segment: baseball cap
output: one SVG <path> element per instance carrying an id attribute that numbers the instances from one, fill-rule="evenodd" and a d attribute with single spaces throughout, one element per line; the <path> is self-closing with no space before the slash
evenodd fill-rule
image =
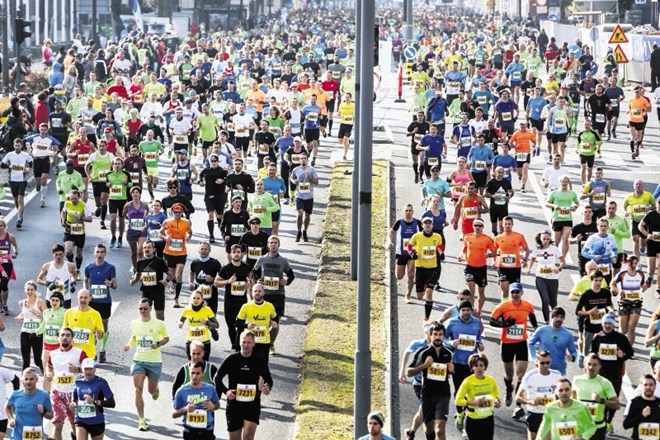
<path id="1" fill-rule="evenodd" d="M 86 358 L 82 361 L 81 366 L 82 369 L 95 368 L 95 363 L 94 359 L 90 358 Z"/>
<path id="2" fill-rule="evenodd" d="M 426 217 L 422 218 L 421 222 L 423 223 L 428 222 L 433 222 L 433 219 L 430 217 Z"/>
<path id="3" fill-rule="evenodd" d="M 181 149 L 176 151 L 178 152 L 176 153 L 181 154 L 186 154 L 186 155 L 188 154 L 188 150 L 186 149 Z"/>
<path id="4" fill-rule="evenodd" d="M 611 324 L 616 326 L 617 322 L 615 316 L 611 314 L 607 314 L 604 318 L 603 317 L 602 324 Z"/>
<path id="5" fill-rule="evenodd" d="M 473 307 L 470 301 L 468 300 L 464 300 L 458 305 L 458 309 L 468 308 L 472 309 Z"/>
<path id="6" fill-rule="evenodd" d="M 255 216 L 255 217 L 250 218 L 248 222 L 250 224 L 261 224 L 261 220 L 260 218 Z"/>
<path id="7" fill-rule="evenodd" d="M 515 283 L 511 283 L 509 286 L 509 292 L 517 291 L 522 292 L 523 290 L 522 284 L 517 282 Z"/>
<path id="8" fill-rule="evenodd" d="M 236 195 L 231 198 L 232 201 L 237 200 L 242 200 L 242 197 L 240 195 Z"/>
<path id="9" fill-rule="evenodd" d="M 431 169 L 432 172 L 436 171 L 440 171 L 441 170 L 440 166 L 436 165 L 434 165 Z"/>
<path id="10" fill-rule="evenodd" d="M 112 133 L 113 131 L 114 130 L 110 127 L 106 127 L 104 130 L 104 133 Z"/>

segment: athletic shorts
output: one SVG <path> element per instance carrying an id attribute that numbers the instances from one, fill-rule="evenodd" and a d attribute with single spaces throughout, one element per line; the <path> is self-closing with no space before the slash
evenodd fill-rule
<path id="1" fill-rule="evenodd" d="M 531 128 L 535 128 L 540 131 L 543 131 L 544 127 L 544 122 L 546 121 L 540 120 L 535 120 L 530 118 L 529 121 Z"/>
<path id="2" fill-rule="evenodd" d="M 219 214 L 223 214 L 225 205 L 227 201 L 227 197 L 226 193 L 216 195 L 216 196 L 212 198 L 205 197 L 204 200 L 206 211 L 208 213 L 214 212 Z"/>
<path id="3" fill-rule="evenodd" d="M 500 122 L 500 129 L 502 133 L 506 133 L 509 136 L 513 135 L 515 131 L 515 124 L 513 123 L 505 122 L 507 123 Z"/>
<path id="4" fill-rule="evenodd" d="M 281 294 L 271 294 L 265 296 L 265 300 L 271 303 L 273 306 L 277 315 L 274 321 L 279 322 L 282 317 L 285 316 L 285 295 Z"/>
<path id="5" fill-rule="evenodd" d="M 656 257 L 659 253 L 660 255 L 660 242 L 655 241 L 651 240 L 647 240 L 646 245 L 646 251 L 647 257 Z"/>
<path id="6" fill-rule="evenodd" d="M 544 414 L 538 413 L 529 412 L 526 419 L 526 423 L 529 432 L 537 433 L 541 423 L 543 419 Z"/>
<path id="7" fill-rule="evenodd" d="M 551 136 L 551 141 L 553 144 L 558 143 L 560 142 L 565 143 L 567 138 L 567 133 L 552 133 Z"/>
<path id="8" fill-rule="evenodd" d="M 560 232 L 562 231 L 564 227 L 571 227 L 572 229 L 573 223 L 572 221 L 553 221 L 552 224 L 552 230 L 556 232 Z"/>
<path id="9" fill-rule="evenodd" d="M 304 132 L 305 141 L 307 142 L 318 141 L 320 137 L 320 129 L 316 128 L 318 129 L 305 129 Z"/>
<path id="10" fill-rule="evenodd" d="M 595 132 L 596 131 L 601 134 L 604 133 L 606 125 L 606 124 L 604 121 L 603 123 L 595 122 L 596 121 L 592 119 L 592 128 Z"/>
<path id="11" fill-rule="evenodd" d="M 501 220 L 508 215 L 508 203 L 504 205 L 491 205 L 489 212 L 491 223 L 495 223 Z"/>
<path id="12" fill-rule="evenodd" d="M 620 115 L 620 109 L 617 105 L 617 107 L 613 107 L 612 110 L 607 112 L 607 118 L 608 120 L 614 118 L 612 117 L 617 117 L 617 119 Z"/>
<path id="13" fill-rule="evenodd" d="M 151 300 L 154 306 L 154 310 L 160 311 L 164 310 L 165 306 L 165 296 L 164 289 L 160 289 L 162 291 L 152 290 L 151 289 L 146 291 L 142 290 L 142 298 L 147 298 Z"/>
<path id="14" fill-rule="evenodd" d="M 50 170 L 50 160 L 49 156 L 44 158 L 33 158 L 33 167 L 34 177 L 37 178 L 41 177 L 44 174 L 48 175 Z"/>
<path id="15" fill-rule="evenodd" d="M 417 399 L 421 401 L 421 392 L 422 386 L 413 384 L 413 390 L 417 398 Z"/>
<path id="16" fill-rule="evenodd" d="M 520 282 L 521 276 L 521 268 L 498 268 L 498 278 L 500 282 L 505 281 L 509 283 Z"/>
<path id="17" fill-rule="evenodd" d="M 162 363 L 158 362 L 153 362 L 133 361 L 130 374 L 132 375 L 141 374 L 146 375 L 149 379 L 154 380 L 159 380 L 161 376 L 162 372 Z"/>
<path id="18" fill-rule="evenodd" d="M 482 287 L 486 287 L 488 283 L 487 280 L 487 266 L 478 267 L 474 267 L 466 265 L 464 272 L 466 282 L 474 282 L 477 286 Z"/>
<path id="19" fill-rule="evenodd" d="M 632 314 L 641 315 L 642 306 L 641 308 L 642 301 L 635 301 L 633 302 L 628 301 L 624 302 L 619 302 L 619 316 L 629 316 Z"/>
<path id="20" fill-rule="evenodd" d="M 485 188 L 487 183 L 488 178 L 488 174 L 487 170 L 482 172 L 472 172 L 472 175 L 476 184 L 478 188 Z"/>
<path id="21" fill-rule="evenodd" d="M 66 233 L 64 233 L 63 239 L 63 243 L 68 241 L 73 242 L 74 246 L 81 249 L 84 248 L 86 238 L 86 234 L 78 235 L 74 235 Z"/>
<path id="22" fill-rule="evenodd" d="M 92 182 L 93 192 L 94 198 L 99 197 L 104 193 L 109 193 L 109 189 L 106 182 Z"/>
<path id="23" fill-rule="evenodd" d="M 326 107 L 329 115 L 333 113 L 334 113 L 335 105 L 335 99 L 331 99 L 327 101 L 326 102 Z"/>
<path id="24" fill-rule="evenodd" d="M 631 231 L 632 236 L 638 235 L 642 235 L 641 234 L 639 230 L 639 221 L 632 220 L 632 224 Z"/>
<path id="25" fill-rule="evenodd" d="M 643 131 L 645 129 L 646 123 L 644 122 L 629 122 L 630 127 L 633 128 L 634 128 L 639 131 Z M 36 170 L 35 172 L 35 178 L 36 176 Z"/>
<path id="26" fill-rule="evenodd" d="M 249 147 L 250 139 L 249 137 L 236 137 L 235 140 L 235 147 L 236 151 L 247 151 Z"/>
<path id="27" fill-rule="evenodd" d="M 353 125 L 351 124 L 347 124 L 341 123 L 339 128 L 338 137 L 341 141 L 341 139 L 345 138 L 343 137 L 350 138 L 353 129 Z"/>
<path id="28" fill-rule="evenodd" d="M 164 254 L 164 258 L 166 262 L 168 268 L 173 268 L 177 266 L 178 264 L 182 264 L 185 265 L 187 259 L 187 255 L 172 255 Z"/>
<path id="29" fill-rule="evenodd" d="M 205 429 L 199 429 L 187 427 L 187 431 L 183 431 L 183 440 L 215 440 L 216 438 L 212 429 L 211 430 Z"/>
<path id="30" fill-rule="evenodd" d="M 595 155 L 580 155 L 580 164 L 584 164 L 586 163 L 588 168 L 593 168 L 595 159 Z"/>
<path id="31" fill-rule="evenodd" d="M 312 199 L 304 199 L 296 198 L 295 200 L 295 204 L 296 210 L 301 210 L 306 213 L 311 215 L 313 211 L 313 206 L 314 200 Z"/>
<path id="32" fill-rule="evenodd" d="M 448 420 L 450 395 L 426 395 L 422 394 L 421 401 L 421 405 L 423 421 L 425 423 L 431 422 L 435 420 Z"/>
<path id="33" fill-rule="evenodd" d="M 616 263 L 612 263 L 612 267 L 615 269 L 619 269 L 622 267 L 623 261 L 625 261 L 627 258 L 627 254 L 625 253 L 618 253 L 617 256 L 617 261 Z M 596 218 L 600 218 L 598 217 L 593 217 Z M 648 249 L 648 244 L 647 247 Z"/>
<path id="34" fill-rule="evenodd" d="M 128 229 L 126 232 L 126 238 L 127 242 L 132 243 L 138 242 L 140 238 L 148 238 L 148 234 L 147 230 L 143 231 Z"/>
<path id="35" fill-rule="evenodd" d="M 208 150 L 208 148 L 212 146 L 214 143 L 214 141 L 202 141 L 202 142 L 201 148 L 204 150 Z"/>
<path id="36" fill-rule="evenodd" d="M 108 202 L 108 214 L 112 214 L 116 213 L 120 218 L 123 218 L 123 209 L 127 202 L 127 200 L 116 200 L 110 199 Z"/>
<path id="37" fill-rule="evenodd" d="M 53 409 L 53 414 L 52 423 L 64 423 L 68 419 L 70 423 L 74 423 L 74 418 L 75 412 L 70 410 L 69 409 L 69 405 L 73 400 L 73 393 L 61 392 L 57 390 L 53 389 L 50 396 Z"/>
<path id="38" fill-rule="evenodd" d="M 110 302 L 100 302 L 94 301 L 93 298 L 89 305 L 95 310 L 98 311 L 102 319 L 108 319 L 111 317 L 111 313 L 112 303 Z"/>
<path id="39" fill-rule="evenodd" d="M 272 222 L 279 222 L 281 217 L 281 206 L 280 209 L 277 211 L 271 213 L 271 218 Z M 263 228 L 261 229 L 265 229 L 267 228 Z"/>
<path id="40" fill-rule="evenodd" d="M 509 343 L 505 343 L 501 344 L 501 360 L 504 362 L 511 362 L 515 360 L 520 361 L 528 361 L 528 350 L 527 341 L 519 341 L 521 342 Z"/>
<path id="41" fill-rule="evenodd" d="M 227 406 L 225 411 L 227 424 L 227 432 L 233 432 L 242 429 L 244 421 L 249 421 L 258 425 L 261 411 L 259 401 L 256 400 L 252 402 L 242 402 L 228 401 Z"/>
<path id="42" fill-rule="evenodd" d="M 92 438 L 104 434 L 105 430 L 105 424 L 104 422 L 97 424 L 89 424 L 79 421 L 74 424 L 78 427 L 85 429 Z"/>
<path id="43" fill-rule="evenodd" d="M 157 166 L 151 167 L 147 166 L 147 175 L 150 176 L 154 177 L 158 177 L 158 168 Z"/>
<path id="44" fill-rule="evenodd" d="M 427 268 L 417 267 L 415 271 L 415 278 L 416 292 L 424 292 L 426 288 L 433 289 L 437 285 L 439 276 L 439 268 Z"/>
<path id="45" fill-rule="evenodd" d="M 11 191 L 13 198 L 17 198 L 19 196 L 25 196 L 26 186 L 27 188 L 27 183 L 26 181 L 16 182 L 10 181 L 9 183 Z"/>
<path id="46" fill-rule="evenodd" d="M 522 161 L 518 161 L 520 160 L 516 159 L 516 164 L 517 168 L 523 168 L 524 164 L 530 164 L 531 162 L 531 154 L 527 154 L 527 156 L 526 160 Z"/>
<path id="47" fill-rule="evenodd" d="M 408 255 L 396 254 L 395 258 L 396 260 L 396 265 L 399 266 L 405 266 L 409 263 L 407 262 L 413 261 L 412 258 Z"/>

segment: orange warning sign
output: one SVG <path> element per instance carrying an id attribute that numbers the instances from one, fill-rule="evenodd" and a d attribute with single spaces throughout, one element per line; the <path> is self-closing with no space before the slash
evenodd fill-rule
<path id="1" fill-rule="evenodd" d="M 620 25 L 617 25 L 612 34 L 608 42 L 610 44 L 628 43 L 629 41 Z"/>
<path id="2" fill-rule="evenodd" d="M 628 63 L 629 61 L 623 50 L 619 44 L 618 43 L 614 51 L 615 60 L 617 64 L 619 64 Z"/>

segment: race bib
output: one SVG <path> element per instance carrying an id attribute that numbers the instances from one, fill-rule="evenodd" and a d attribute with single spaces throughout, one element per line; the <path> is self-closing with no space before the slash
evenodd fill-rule
<path id="1" fill-rule="evenodd" d="M 105 181 L 109 172 L 109 170 L 100 170 L 98 173 L 99 182 L 100 181 Z"/>
<path id="2" fill-rule="evenodd" d="M 80 152 L 77 156 L 77 158 L 79 165 L 83 166 L 87 163 L 89 158 L 89 154 L 80 154 Z"/>
<path id="3" fill-rule="evenodd" d="M 603 114 L 594 114 L 595 120 L 598 123 L 604 123 L 605 121 L 605 115 Z"/>
<path id="4" fill-rule="evenodd" d="M 510 112 L 503 112 L 502 115 L 502 120 L 505 121 L 510 121 L 512 118 L 512 113 Z"/>
<path id="5" fill-rule="evenodd" d="M 155 271 L 151 271 L 149 272 L 142 272 L 141 277 L 142 282 L 143 286 L 149 287 L 156 286 L 158 281 L 157 279 L 157 275 Z"/>
<path id="6" fill-rule="evenodd" d="M 22 440 L 43 440 L 43 428 L 40 426 L 24 426 L 23 429 Z"/>
<path id="7" fill-rule="evenodd" d="M 517 256 L 514 254 L 502 254 L 500 257 L 500 266 L 505 267 L 515 267 L 517 262 Z"/>
<path id="8" fill-rule="evenodd" d="M 212 295 L 212 287 L 208 285 L 200 285 L 199 288 L 203 295 L 204 300 L 208 300 L 211 299 Z"/>
<path id="9" fill-rule="evenodd" d="M 244 296 L 244 295 L 246 291 L 246 282 L 244 281 L 237 281 L 231 284 L 230 293 L 233 296 Z"/>
<path id="10" fill-rule="evenodd" d="M 554 268 L 553 266 L 549 266 L 541 265 L 543 266 L 539 266 L 539 268 L 538 273 L 541 275 L 550 275 L 554 273 Z"/>
<path id="11" fill-rule="evenodd" d="M 154 161 L 158 160 L 158 154 L 155 152 L 147 152 L 145 155 L 145 160 L 150 161 Z"/>
<path id="12" fill-rule="evenodd" d="M 183 240 L 181 239 L 170 239 L 169 246 L 170 250 L 175 251 L 182 251 L 183 247 Z"/>
<path id="13" fill-rule="evenodd" d="M 646 206 L 644 205 L 634 205 L 633 208 L 633 215 L 640 217 L 644 216 L 646 214 L 647 210 Z"/>
<path id="14" fill-rule="evenodd" d="M 459 343 L 457 347 L 458 350 L 471 351 L 475 351 L 477 344 L 476 340 L 476 336 L 472 335 L 463 334 L 459 334 L 459 338 L 458 339 Z"/>
<path id="15" fill-rule="evenodd" d="M 467 208 L 463 208 L 463 218 L 466 219 L 474 219 L 478 217 L 479 213 L 478 208 L 474 207 L 465 207 Z"/>
<path id="16" fill-rule="evenodd" d="M 436 248 L 432 246 L 423 246 L 421 250 L 421 258 L 424 260 L 431 260 L 435 258 L 436 256 Z"/>
<path id="17" fill-rule="evenodd" d="M 256 384 L 237 384 L 236 389 L 236 401 L 241 402 L 253 402 L 256 398 Z"/>
<path id="18" fill-rule="evenodd" d="M 74 385 L 75 379 L 73 375 L 57 375 L 54 377 L 54 381 L 55 385 L 59 388 L 61 386 L 65 387 Z"/>
<path id="19" fill-rule="evenodd" d="M 447 377 L 447 364 L 434 362 L 427 370 L 427 374 L 426 378 L 429 380 L 441 381 L 442 382 L 446 381 Z"/>
<path id="20" fill-rule="evenodd" d="M 594 402 L 585 402 L 586 405 L 592 417 L 595 421 L 598 416 L 599 410 L 599 404 Z"/>
<path id="21" fill-rule="evenodd" d="M 187 169 L 178 169 L 176 173 L 176 178 L 179 180 L 185 180 L 189 178 L 190 174 L 189 170 Z"/>
<path id="22" fill-rule="evenodd" d="M 311 186 L 309 182 L 299 182 L 297 188 L 298 192 L 302 194 L 307 194 L 311 192 Z"/>
<path id="23" fill-rule="evenodd" d="M 151 241 L 158 241 L 162 240 L 159 229 L 150 229 L 148 233 L 148 239 Z"/>
<path id="24" fill-rule="evenodd" d="M 475 164 L 475 168 L 478 170 L 486 170 L 487 166 L 487 162 L 485 161 L 476 161 Z"/>
<path id="25" fill-rule="evenodd" d="M 554 125 L 557 127 L 564 127 L 565 125 L 565 121 L 566 120 L 557 118 L 557 119 L 554 120 Z"/>
<path id="26" fill-rule="evenodd" d="M 231 227 L 230 232 L 231 236 L 237 237 L 241 237 L 245 232 L 245 226 L 242 224 L 232 224 Z"/>
<path id="27" fill-rule="evenodd" d="M 318 113 L 314 112 L 308 113 L 307 120 L 312 121 L 317 121 L 318 119 Z"/>
<path id="28" fill-rule="evenodd" d="M 516 154 L 516 160 L 520 162 L 526 162 L 528 157 L 528 154 L 530 154 L 525 152 L 521 152 Z"/>
<path id="29" fill-rule="evenodd" d="M 660 423 L 643 422 L 638 425 L 637 431 L 639 440 L 657 440 L 660 436 Z"/>
<path id="30" fill-rule="evenodd" d="M 577 436 L 578 431 L 577 422 L 575 421 L 568 421 L 566 422 L 560 422 L 556 423 L 556 431 L 558 436 L 560 440 L 571 440 Z"/>
<path id="31" fill-rule="evenodd" d="M 563 217 L 567 217 L 572 215 L 572 212 L 570 208 L 559 207 L 557 208 L 558 214 L 559 216 Z"/>
<path id="32" fill-rule="evenodd" d="M 438 164 L 439 163 L 439 159 L 436 157 L 427 157 L 427 162 L 429 166 L 433 166 Z"/>
<path id="33" fill-rule="evenodd" d="M 264 277 L 263 283 L 265 290 L 268 290 L 275 291 L 279 290 L 280 283 L 280 279 L 276 277 L 271 277 L 265 276 L 267 277 Z"/>
<path id="34" fill-rule="evenodd" d="M 40 321 L 32 318 L 33 319 L 25 319 L 23 322 L 22 326 L 21 331 L 25 333 L 35 333 L 39 327 L 40 325 Z"/>
<path id="35" fill-rule="evenodd" d="M 267 333 L 268 329 L 266 327 L 262 326 L 257 326 L 253 327 L 252 332 L 254 334 L 255 338 L 255 343 L 266 343 L 267 339 Z"/>
<path id="36" fill-rule="evenodd" d="M 12 165 L 11 167 L 12 171 L 19 172 L 23 172 L 25 171 L 25 167 L 22 165 Z"/>
<path id="37" fill-rule="evenodd" d="M 460 139 L 460 143 L 462 147 L 464 147 L 471 146 L 472 138 L 470 137 L 464 137 Z"/>
<path id="38" fill-rule="evenodd" d="M 60 327 L 56 325 L 47 325 L 45 326 L 44 337 L 44 343 L 47 344 L 59 344 L 58 338 L 59 332 Z"/>
<path id="39" fill-rule="evenodd" d="M 141 173 L 139 172 L 129 172 L 130 175 L 132 183 L 137 184 L 140 180 Z"/>
<path id="40" fill-rule="evenodd" d="M 70 231 L 71 235 L 83 235 L 85 231 L 84 230 L 84 225 L 81 223 L 74 223 L 70 225 Z"/>
<path id="41" fill-rule="evenodd" d="M 236 133 L 237 135 L 241 135 L 243 136 L 248 134 L 248 128 L 242 127 L 236 129 Z"/>
<path id="42" fill-rule="evenodd" d="M 188 340 L 198 340 L 207 339 L 205 338 L 206 332 L 206 327 L 204 326 L 189 326 L 188 329 Z"/>
<path id="43" fill-rule="evenodd" d="M 90 329 L 80 328 L 74 328 L 73 331 L 73 342 L 77 344 L 85 345 L 89 343 L 90 341 L 91 331 Z"/>
<path id="44" fill-rule="evenodd" d="M 106 299 L 108 296 L 108 288 L 106 285 L 102 284 L 92 284 L 91 287 L 91 295 L 93 299 Z"/>
<path id="45" fill-rule="evenodd" d="M 183 135 L 175 135 L 174 138 L 174 142 L 177 143 L 181 143 L 186 144 L 188 143 L 187 138 L 187 136 Z"/>
<path id="46" fill-rule="evenodd" d="M 600 344 L 598 353 L 601 359 L 602 360 L 611 361 L 615 361 L 617 358 L 617 344 Z"/>
<path id="47" fill-rule="evenodd" d="M 522 76 L 522 73 L 518 71 L 514 71 L 516 72 L 513 72 L 513 79 L 516 80 L 521 80 Z"/>
<path id="48" fill-rule="evenodd" d="M 524 326 L 520 324 L 516 324 L 506 329 L 506 332 L 508 339 L 515 340 L 523 340 Z"/>
<path id="49" fill-rule="evenodd" d="M 485 96 L 479 96 L 477 99 L 477 101 L 479 105 L 483 105 L 487 103 L 487 97 Z"/>
<path id="50" fill-rule="evenodd" d="M 592 196 L 592 199 L 593 203 L 597 203 L 600 204 L 605 203 L 606 195 L 605 193 L 596 193 L 596 194 Z"/>
<path id="51" fill-rule="evenodd" d="M 354 119 L 353 115 L 344 115 L 343 118 L 342 123 L 348 124 L 352 124 L 354 123 Z"/>
<path id="52" fill-rule="evenodd" d="M 110 194 L 113 196 L 121 196 L 123 192 L 123 186 L 121 185 L 112 185 L 110 189 Z"/>
<path id="53" fill-rule="evenodd" d="M 540 398 L 540 406 L 544 407 L 551 403 L 555 400 L 553 395 L 551 394 L 545 393 L 536 397 Z"/>
<path id="54" fill-rule="evenodd" d="M 639 291 L 624 291 L 626 290 L 622 291 L 622 297 L 624 300 L 635 301 L 641 300 L 641 292 Z"/>
<path id="55" fill-rule="evenodd" d="M 608 264 L 600 264 L 602 265 L 598 265 L 598 270 L 601 271 L 604 276 L 606 276 L 610 274 L 610 265 Z"/>
<path id="56" fill-rule="evenodd" d="M 595 325 L 602 324 L 602 320 L 605 315 L 605 311 L 600 311 L 603 309 L 598 309 L 598 311 L 589 316 L 590 323 Z"/>
<path id="57" fill-rule="evenodd" d="M 482 396 L 478 396 L 478 400 L 482 400 L 483 405 L 475 408 L 476 413 L 482 415 L 489 415 L 492 413 L 494 405 L 494 398 L 490 395 L 486 395 Z"/>
<path id="58" fill-rule="evenodd" d="M 130 225 L 131 229 L 136 230 L 140 230 L 144 228 L 145 227 L 145 223 L 144 218 L 134 218 L 130 219 Z"/>
<path id="59" fill-rule="evenodd" d="M 197 409 L 192 412 L 186 413 L 186 425 L 192 428 L 201 429 L 207 429 L 207 411 L 203 409 Z"/>
<path id="60" fill-rule="evenodd" d="M 248 246 L 248 257 L 252 259 L 257 259 L 261 257 L 262 255 L 262 248 L 257 246 L 256 247 Z"/>
<path id="61" fill-rule="evenodd" d="M 143 336 L 139 338 L 138 338 L 136 342 L 138 352 L 148 352 L 152 350 L 152 347 L 151 347 L 154 342 L 152 337 L 150 336 Z"/>
<path id="62" fill-rule="evenodd" d="M 268 155 L 269 151 L 269 147 L 268 144 L 260 144 L 258 150 L 259 154 L 266 155 Z"/>

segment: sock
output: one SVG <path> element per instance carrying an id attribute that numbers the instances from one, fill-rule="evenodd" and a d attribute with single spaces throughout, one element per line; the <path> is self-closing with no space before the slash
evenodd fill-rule
<path id="1" fill-rule="evenodd" d="M 513 390 L 512 380 L 510 379 L 506 379 L 505 377 L 504 381 L 506 386 L 506 391 L 507 393 L 511 393 Z"/>
<path id="2" fill-rule="evenodd" d="M 83 258 L 81 257 L 76 257 L 75 261 L 77 270 L 80 270 L 82 264 Z"/>
<path id="3" fill-rule="evenodd" d="M 212 238 L 214 235 L 214 224 L 213 220 L 207 220 L 207 226 L 209 233 L 209 234 Z"/>
<path id="4" fill-rule="evenodd" d="M 630 141 L 630 146 L 631 152 L 633 152 L 634 154 L 635 148 L 635 141 Z"/>
<path id="5" fill-rule="evenodd" d="M 45 200 L 47 190 L 47 186 L 42 186 L 40 192 L 40 200 L 43 201 Z"/>
<path id="6" fill-rule="evenodd" d="M 103 336 L 101 343 L 101 351 L 106 351 L 109 334 L 109 331 L 106 331 Z"/>
<path id="7" fill-rule="evenodd" d="M 67 253 L 66 258 L 68 262 L 73 262 L 73 253 L 72 254 L 68 254 Z"/>
<path id="8" fill-rule="evenodd" d="M 113 234 L 111 237 L 112 241 L 115 242 L 116 240 L 116 235 Z"/>
<path id="9" fill-rule="evenodd" d="M 333 121 L 332 119 L 329 119 L 328 123 L 329 133 L 332 131 Z"/>
<path id="10" fill-rule="evenodd" d="M 178 282 L 176 282 L 175 285 L 175 299 L 178 299 L 182 288 L 182 283 Z"/>
<path id="11" fill-rule="evenodd" d="M 429 432 L 425 432 L 426 440 L 435 440 L 436 436 L 435 432 L 433 431 Z"/>
<path id="12" fill-rule="evenodd" d="M 102 205 L 101 208 L 101 221 L 105 221 L 107 213 L 107 205 Z"/>
<path id="13" fill-rule="evenodd" d="M 149 191 L 149 194 L 152 199 L 156 198 L 154 196 L 154 195 L 153 191 Z"/>
<path id="14" fill-rule="evenodd" d="M 413 163 L 412 166 L 413 169 L 416 177 L 419 175 L 419 164 L 415 163 Z"/>
<path id="15" fill-rule="evenodd" d="M 36 191 L 39 192 L 40 192 L 41 188 L 41 186 L 39 185 L 36 186 Z"/>
<path id="16" fill-rule="evenodd" d="M 515 388 L 515 392 L 517 393 L 519 388 L 521 384 L 521 382 L 517 382 Z"/>
<path id="17" fill-rule="evenodd" d="M 425 308 L 425 317 L 428 319 L 430 316 L 432 311 L 433 305 L 433 301 L 425 301 L 424 310 Z"/>

